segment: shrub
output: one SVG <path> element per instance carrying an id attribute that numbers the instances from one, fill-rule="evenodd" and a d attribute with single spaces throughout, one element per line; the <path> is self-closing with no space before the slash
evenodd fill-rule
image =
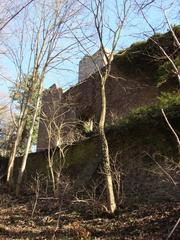
<path id="1" fill-rule="evenodd" d="M 146 125 L 151 123 L 155 126 L 159 124 L 161 120 L 163 120 L 161 109 L 162 107 L 166 112 L 167 116 L 171 119 L 179 118 L 180 116 L 180 96 L 179 92 L 167 93 L 169 92 L 163 92 L 159 98 L 159 102 L 155 105 L 139 107 L 131 111 L 131 112 L 126 118 L 120 119 L 115 123 L 115 127 L 128 129 L 132 127 L 145 124 Z"/>

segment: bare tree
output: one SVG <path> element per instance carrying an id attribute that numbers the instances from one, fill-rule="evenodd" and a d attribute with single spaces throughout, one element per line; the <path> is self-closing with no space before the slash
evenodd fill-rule
<path id="1" fill-rule="evenodd" d="M 61 180 L 63 176 L 63 170 L 65 166 L 66 160 L 66 154 L 67 146 L 69 146 L 79 139 L 80 134 L 76 129 L 79 122 L 73 118 L 73 115 L 71 114 L 74 104 L 65 103 L 61 102 L 61 104 L 55 97 L 50 100 L 48 96 L 48 103 L 44 100 L 42 101 L 42 105 L 41 117 L 40 122 L 45 126 L 43 136 L 47 141 L 48 157 L 47 155 L 48 161 L 48 165 L 50 173 L 50 177 L 52 182 L 54 195 L 56 196 L 59 195 L 60 191 Z M 49 107 L 46 105 L 50 105 Z"/>
<path id="2" fill-rule="evenodd" d="M 67 121 L 65 124 L 63 121 L 61 110 L 61 106 L 62 107 L 59 103 L 60 102 L 53 102 L 51 106 L 51 111 L 50 116 L 45 113 L 46 112 L 42 113 L 43 116 L 41 117 L 44 125 L 45 125 L 48 139 L 48 164 L 50 173 L 50 177 L 52 181 L 54 195 L 57 196 L 59 195 L 59 187 L 61 179 L 62 173 L 63 167 L 64 169 L 65 159 L 65 148 L 66 146 L 64 138 L 64 145 L 62 139 L 64 134 L 63 133 L 64 128 L 68 125 Z"/>
<path id="3" fill-rule="evenodd" d="M 131 1 L 127 0 L 123 0 L 121 5 L 115 0 L 112 4 L 110 9 L 112 20 L 111 18 L 111 22 L 107 20 L 106 16 L 107 12 L 107 6 L 105 0 L 96 0 L 91 2 L 90 7 L 86 6 L 87 10 L 88 10 L 92 17 L 96 34 L 99 50 L 99 54 L 104 62 L 104 68 L 100 67 L 94 58 L 90 56 L 88 49 L 79 41 L 78 41 L 82 48 L 89 56 L 94 64 L 97 73 L 99 77 L 100 83 L 101 108 L 98 129 L 101 146 L 103 164 L 105 180 L 106 180 L 107 199 L 108 205 L 108 211 L 113 214 L 116 209 L 116 204 L 113 187 L 110 158 L 108 142 L 106 137 L 105 130 L 106 110 L 107 106 L 106 91 L 106 84 L 108 79 L 111 75 L 111 70 L 113 57 L 118 44 L 121 37 L 122 29 L 123 29 L 129 13 L 131 8 Z M 107 43 L 111 50 L 107 51 L 106 47 Z M 74 37 L 78 40 L 77 36 Z M 111 9 L 113 9 L 111 13 Z M 107 40 L 108 35 L 108 42 Z"/>
<path id="4" fill-rule="evenodd" d="M 29 111 L 29 107 L 32 103 L 32 95 L 35 87 L 39 85 L 38 95 L 30 132 L 29 135 L 28 142 L 21 169 L 18 182 L 20 183 L 25 167 L 30 146 L 34 126 L 34 122 L 37 117 L 37 110 L 40 104 L 40 100 L 42 95 L 43 85 L 44 80 L 47 73 L 54 68 L 58 68 L 63 61 L 66 60 L 65 54 L 75 46 L 76 42 L 66 43 L 63 45 L 60 44 L 60 40 L 68 38 L 68 27 L 74 28 L 76 24 L 73 20 L 80 9 L 74 0 L 70 0 L 64 1 L 54 1 L 50 2 L 44 1 L 37 1 L 31 4 L 31 11 L 26 10 L 23 16 L 23 22 L 22 27 L 18 32 L 18 37 L 20 38 L 20 42 L 18 50 L 13 48 L 15 46 L 8 46 L 4 43 L 8 50 L 9 56 L 12 59 L 18 70 L 18 78 L 20 82 L 22 77 L 25 73 L 32 76 L 32 85 L 26 100 L 25 101 L 20 113 L 20 119 L 18 123 L 18 127 L 16 139 L 12 151 L 9 161 L 9 164 L 7 176 L 7 182 L 11 184 L 13 173 L 16 153 L 20 141 L 27 117 Z M 24 62 L 26 62 L 26 67 L 24 67 Z"/>

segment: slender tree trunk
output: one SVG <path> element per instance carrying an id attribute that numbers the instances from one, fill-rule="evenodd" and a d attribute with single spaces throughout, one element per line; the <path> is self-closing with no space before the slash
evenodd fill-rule
<path id="1" fill-rule="evenodd" d="M 29 95 L 27 101 L 23 110 L 22 109 L 22 113 L 21 120 L 20 120 L 18 128 L 15 142 L 13 146 L 13 147 L 9 160 L 8 166 L 7 177 L 6 182 L 7 180 L 8 185 L 12 185 L 13 183 L 13 175 L 15 160 L 16 155 L 17 151 L 22 135 L 26 122 L 27 117 L 29 110 L 29 104 L 30 104 L 32 100 L 32 96 L 33 86 L 31 90 L 29 93 Z M 35 77 L 35 74 L 34 75 Z"/>
<path id="2" fill-rule="evenodd" d="M 177 75 L 179 84 L 180 84 L 180 74 Z"/>
<path id="3" fill-rule="evenodd" d="M 41 84 L 38 97 L 36 104 L 34 113 L 32 121 L 32 124 L 29 132 L 29 136 L 28 139 L 25 153 L 23 158 L 21 167 L 18 175 L 18 179 L 16 187 L 16 193 L 18 196 L 20 188 L 22 180 L 24 173 L 26 167 L 27 161 L 28 156 L 32 141 L 32 137 L 34 129 L 34 127 L 37 117 L 41 101 L 42 89 L 42 82 Z"/>
<path id="4" fill-rule="evenodd" d="M 28 113 L 29 107 L 28 109 L 28 104 L 26 104 L 22 118 L 20 122 L 20 124 L 18 128 L 16 139 L 10 156 L 9 161 L 7 174 L 7 178 L 6 180 L 9 185 L 11 185 L 13 182 L 13 174 L 15 159 L 17 151 L 17 149 L 21 139 L 22 133 L 23 132 L 26 121 L 26 117 Z"/>
<path id="5" fill-rule="evenodd" d="M 52 179 L 53 191 L 55 197 L 56 195 L 56 186 L 55 175 L 53 167 L 54 161 L 54 152 L 51 152 L 55 150 L 51 150 L 51 145 L 49 142 L 48 151 L 48 163 L 50 171 L 51 181 Z M 51 141 L 51 139 L 48 140 Z"/>
<path id="6" fill-rule="evenodd" d="M 105 89 L 106 77 L 101 79 L 101 111 L 99 125 L 99 134 L 101 142 L 101 148 L 102 152 L 103 164 L 104 171 L 106 183 L 107 198 L 108 204 L 108 209 L 110 213 L 114 213 L 114 212 L 116 209 L 116 205 L 113 187 L 112 176 L 110 163 L 109 148 L 105 132 L 105 127 L 106 109 L 106 94 Z"/>

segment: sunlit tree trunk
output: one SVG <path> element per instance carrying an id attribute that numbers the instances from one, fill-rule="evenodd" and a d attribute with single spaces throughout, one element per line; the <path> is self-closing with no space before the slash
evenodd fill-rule
<path id="1" fill-rule="evenodd" d="M 110 213 L 114 213 L 114 212 L 116 209 L 116 204 L 113 187 L 112 175 L 110 162 L 110 158 L 108 142 L 106 137 L 105 130 L 106 108 L 106 96 L 105 85 L 107 78 L 107 74 L 106 76 L 101 78 L 100 82 L 101 100 L 101 108 L 99 124 L 99 135 L 101 143 L 101 147 L 103 164 L 103 173 L 105 174 L 106 188 L 107 193 L 108 209 Z"/>
<path id="2" fill-rule="evenodd" d="M 32 121 L 31 127 L 29 133 L 28 139 L 25 151 L 22 162 L 20 170 L 18 176 L 18 178 L 16 186 L 16 193 L 18 196 L 22 180 L 26 167 L 29 151 L 31 147 L 32 139 L 34 128 L 38 114 L 40 106 L 42 93 L 42 85 L 43 81 L 41 79 L 41 84 L 40 89 L 38 95 L 37 101 L 35 107 L 35 109 Z"/>
<path id="3" fill-rule="evenodd" d="M 19 124 L 17 133 L 16 137 L 11 154 L 9 160 L 7 175 L 7 183 L 10 185 L 12 185 L 13 181 L 13 175 L 15 160 L 16 155 L 17 151 L 17 149 L 19 145 L 22 135 L 25 125 L 26 121 L 26 117 L 28 113 L 28 106 L 26 103 L 26 106 L 24 110 L 23 115 L 21 119 L 20 124 Z"/>

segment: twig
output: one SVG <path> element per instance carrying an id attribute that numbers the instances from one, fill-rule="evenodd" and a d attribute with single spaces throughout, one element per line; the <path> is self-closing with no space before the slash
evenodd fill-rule
<path id="1" fill-rule="evenodd" d="M 174 135 L 177 141 L 178 145 L 178 149 L 180 150 L 180 140 L 176 132 L 170 123 L 163 109 L 161 109 L 161 111 L 165 120 L 168 125 L 170 129 Z"/>
<path id="2" fill-rule="evenodd" d="M 1 32 L 7 25 L 8 25 L 10 21 L 14 19 L 20 12 L 33 2 L 35 0 L 31 0 L 19 10 L 12 16 L 10 18 L 8 21 L 6 21 L 0 29 Z"/>
<path id="3" fill-rule="evenodd" d="M 170 239 L 170 238 L 178 225 L 180 221 L 180 218 L 179 218 L 176 223 L 172 230 L 171 231 L 167 238 L 167 240 Z"/>
<path id="4" fill-rule="evenodd" d="M 172 182 L 176 187 L 177 184 L 168 172 L 153 158 L 155 157 L 152 157 L 149 153 L 145 152 L 147 156 L 149 156 L 157 165 L 162 171 Z"/>
<path id="5" fill-rule="evenodd" d="M 60 198 L 50 197 L 43 197 L 39 198 L 39 200 L 58 200 Z"/>

